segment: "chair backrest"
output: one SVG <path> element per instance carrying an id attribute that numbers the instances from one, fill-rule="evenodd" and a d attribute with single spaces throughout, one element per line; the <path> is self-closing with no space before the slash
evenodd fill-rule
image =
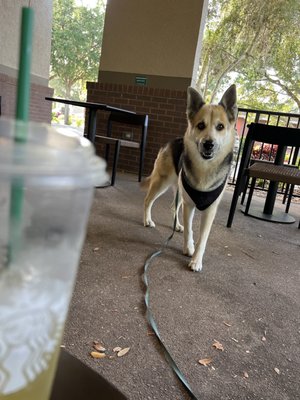
<path id="1" fill-rule="evenodd" d="M 287 127 L 282 127 L 278 126 L 268 125 L 257 123 L 251 123 L 249 126 L 249 130 L 246 139 L 250 144 L 252 140 L 253 141 L 257 141 L 265 143 L 281 145 L 282 146 L 289 146 L 296 147 L 300 146 L 300 129 L 298 129 Z"/>
<path id="2" fill-rule="evenodd" d="M 140 148 L 145 148 L 147 134 L 148 124 L 148 114 L 129 114 L 117 112 L 111 112 L 108 119 L 107 126 L 107 136 L 112 136 L 112 127 L 113 123 L 117 123 L 123 125 L 128 125 L 141 128 L 141 137 L 139 141 L 140 145 Z M 132 140 L 128 141 L 129 142 Z"/>
<path id="3" fill-rule="evenodd" d="M 117 112 L 111 112 L 108 119 L 108 123 L 112 122 L 116 122 L 122 124 L 127 124 L 132 125 L 143 126 L 147 127 L 148 125 L 148 115 L 136 114 L 129 114 Z"/>
<path id="4" fill-rule="evenodd" d="M 296 163 L 297 157 L 299 151 L 300 141 L 300 129 L 261 124 L 259 123 L 250 123 L 248 131 L 244 145 L 244 148 L 241 161 L 241 165 L 247 166 L 249 162 L 255 141 L 259 142 L 266 143 L 273 145 L 278 145 L 280 148 L 289 146 L 294 148 L 294 157 L 292 163 Z M 280 152 L 282 155 L 281 157 L 279 151 L 275 159 L 275 163 L 282 163 L 284 159 L 280 159 L 283 155 L 283 152 Z"/>
<path id="5" fill-rule="evenodd" d="M 295 158 L 296 160 L 300 144 L 300 129 L 268 125 L 256 123 L 251 123 L 247 134 L 243 149 L 237 180 L 236 185 L 239 185 L 241 180 L 247 180 L 244 176 L 244 171 L 248 168 L 252 152 L 253 146 L 255 141 L 265 143 L 276 145 L 283 147 L 290 146 L 295 148 Z M 277 161 L 284 161 L 282 160 L 274 160 Z"/>

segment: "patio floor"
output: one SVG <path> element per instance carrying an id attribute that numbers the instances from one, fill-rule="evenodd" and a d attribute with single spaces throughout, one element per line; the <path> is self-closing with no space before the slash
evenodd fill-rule
<path id="1" fill-rule="evenodd" d="M 232 229 L 225 228 L 233 190 L 227 189 L 219 209 L 208 243 L 202 273 L 194 273 L 187 269 L 188 258 L 181 254 L 182 234 L 176 233 L 164 254 L 154 260 L 149 271 L 151 308 L 164 342 L 198 398 L 202 400 L 231 399 L 294 400 L 300 397 L 300 325 L 299 266 L 300 232 L 297 228 L 300 217 L 300 204 L 291 204 L 291 214 L 298 220 L 293 225 L 278 225 L 246 217 L 237 209 Z M 171 192 L 161 197 L 153 206 L 153 218 L 156 222 L 156 229 L 144 228 L 142 224 L 142 212 L 144 193 L 140 191 L 136 176 L 118 173 L 115 187 L 97 189 L 91 215 L 63 343 L 67 350 L 100 373 L 117 387 L 131 400 L 145 399 L 182 400 L 190 398 L 166 361 L 158 341 L 147 324 L 144 303 L 144 286 L 141 279 L 145 258 L 160 246 L 171 232 L 172 219 L 170 205 L 172 198 Z M 93 360 L 90 354 L 95 339 L 104 344 L 108 355 L 114 355 L 112 349 L 117 346 L 131 348 L 125 356 Z M 197 360 L 212 357 L 212 362 L 207 366 L 200 365 Z M 213 348 L 214 340 L 223 344 L 224 351 Z M 262 203 L 263 198 L 253 197 L 253 203 Z M 196 213 L 194 230 L 197 235 L 198 218 Z"/>

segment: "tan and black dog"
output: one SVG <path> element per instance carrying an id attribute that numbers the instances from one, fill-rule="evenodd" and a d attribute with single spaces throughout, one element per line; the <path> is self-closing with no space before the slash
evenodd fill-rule
<path id="1" fill-rule="evenodd" d="M 152 173 L 142 184 L 142 188 L 149 188 L 144 203 L 144 226 L 156 227 L 151 217 L 151 209 L 154 201 L 170 187 L 179 188 L 179 201 L 176 209 L 177 221 L 176 230 L 184 232 L 184 239 L 183 254 L 193 257 L 188 266 L 194 271 L 200 271 L 202 267 L 202 261 L 207 241 L 215 215 L 225 187 L 231 164 L 235 139 L 235 123 L 237 115 L 236 88 L 234 84 L 227 89 L 218 105 L 205 104 L 201 95 L 190 86 L 187 92 L 187 118 L 188 126 L 183 138 L 176 139 L 168 143 L 165 147 L 161 148 L 156 159 Z M 192 224 L 195 208 L 199 209 L 202 213 L 199 238 L 195 250 L 193 237 Z M 178 220 L 178 211 L 182 201 L 183 208 L 183 218 L 184 230 Z"/>

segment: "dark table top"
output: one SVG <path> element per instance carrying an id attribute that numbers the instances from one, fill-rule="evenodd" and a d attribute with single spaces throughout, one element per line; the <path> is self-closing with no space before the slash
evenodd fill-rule
<path id="1" fill-rule="evenodd" d="M 45 97 L 45 99 L 54 102 L 58 102 L 66 104 L 74 105 L 75 106 L 84 107 L 90 109 L 98 110 L 113 111 L 122 112 L 120 113 L 137 114 L 133 111 L 132 111 L 107 105 L 103 103 L 85 102 L 73 100 L 58 98 L 49 97 Z"/>
<path id="2" fill-rule="evenodd" d="M 102 376 L 73 356 L 65 350 L 61 349 L 59 361 L 50 399 L 51 400 L 128 400 L 125 396 Z"/>

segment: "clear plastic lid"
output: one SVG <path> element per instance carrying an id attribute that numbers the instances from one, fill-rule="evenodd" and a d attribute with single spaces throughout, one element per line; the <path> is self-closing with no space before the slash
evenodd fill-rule
<path id="1" fill-rule="evenodd" d="M 106 162 L 95 154 L 95 149 L 91 142 L 87 139 L 78 135 L 71 130 L 58 131 L 50 125 L 31 122 L 27 123 L 0 118 L 0 179 L 23 179 L 24 183 L 32 184 L 59 185 L 79 187 L 84 187 L 99 186 L 107 181 L 106 166 Z"/>

